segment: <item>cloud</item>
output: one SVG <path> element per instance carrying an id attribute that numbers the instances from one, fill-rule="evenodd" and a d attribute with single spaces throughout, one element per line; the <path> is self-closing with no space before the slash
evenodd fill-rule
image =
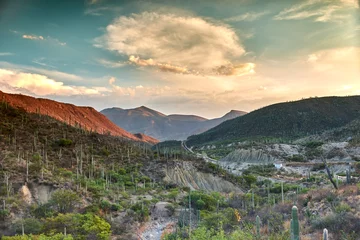
<path id="1" fill-rule="evenodd" d="M 84 14 L 87 15 L 96 16 L 100 16 L 104 15 L 105 12 L 118 12 L 122 10 L 122 8 L 117 6 L 101 6 L 97 7 L 90 7 L 86 9 L 85 8 Z"/>
<path id="2" fill-rule="evenodd" d="M 76 75 L 63 72 L 54 70 L 49 70 L 30 66 L 13 64 L 6 62 L 0 62 L 0 67 L 1 67 L 9 69 L 16 71 L 26 71 L 45 75 L 55 79 L 67 80 L 74 81 L 81 81 L 84 79 L 81 77 Z"/>
<path id="3" fill-rule="evenodd" d="M 269 13 L 269 11 L 264 11 L 262 12 L 249 12 L 239 15 L 231 17 L 224 19 L 224 21 L 229 22 L 235 22 L 246 21 L 250 21 L 248 22 L 254 21 L 265 15 Z"/>
<path id="4" fill-rule="evenodd" d="M 15 54 L 8 52 L 0 52 L 0 56 L 10 56 Z"/>
<path id="5" fill-rule="evenodd" d="M 22 72 L 15 71 L 7 69 L 0 69 L 0 81 L 2 88 L 2 90 L 14 92 L 29 92 L 33 94 L 38 96 L 57 95 L 69 96 L 74 95 L 98 95 L 102 93 L 99 90 L 83 86 L 72 86 L 66 85 L 62 82 L 49 78 L 44 75 Z"/>
<path id="6" fill-rule="evenodd" d="M 183 67 L 179 66 L 175 66 L 170 64 L 158 63 L 156 62 L 152 59 L 140 59 L 140 57 L 136 57 L 132 55 L 129 57 L 129 61 L 132 65 L 133 64 L 140 66 L 150 66 L 155 67 L 160 70 L 166 72 L 180 73 L 185 74 L 189 74 L 190 72 L 189 70 Z"/>
<path id="7" fill-rule="evenodd" d="M 215 69 L 215 73 L 216 73 L 219 75 L 225 75 L 229 76 L 232 75 L 237 76 L 241 76 L 255 73 L 255 64 L 253 63 L 244 63 L 246 64 L 231 65 L 233 64 L 228 65 L 224 65 L 219 67 Z"/>
<path id="8" fill-rule="evenodd" d="M 353 75 L 360 74 L 360 68 L 359 70 L 360 62 L 360 48 L 352 47 L 347 47 L 341 48 L 330 49 L 318 51 L 309 55 L 306 61 L 318 72 L 325 72 L 334 74 L 338 74 L 344 72 L 348 75 L 353 74 Z"/>
<path id="9" fill-rule="evenodd" d="M 35 40 L 44 40 L 44 37 L 40 35 L 41 36 L 33 35 L 22 35 L 22 38 L 26 39 Z"/>
<path id="10" fill-rule="evenodd" d="M 115 83 L 116 79 L 113 77 L 112 76 L 109 80 L 109 84 L 112 85 Z"/>
<path id="11" fill-rule="evenodd" d="M 111 61 L 104 59 L 97 59 L 96 61 L 100 64 L 107 68 L 117 68 L 125 66 L 125 63 L 121 62 L 117 62 Z"/>
<path id="12" fill-rule="evenodd" d="M 55 44 L 63 46 L 67 45 L 66 44 L 66 42 L 63 42 L 56 38 L 50 37 L 51 36 L 44 37 L 40 35 L 29 34 L 23 34 L 22 37 L 24 39 L 26 39 L 38 41 L 46 41 Z M 15 34 L 21 34 L 21 33 L 17 31 L 10 31 L 14 33 Z"/>
<path id="13" fill-rule="evenodd" d="M 198 17 L 179 16 L 171 14 L 161 14 L 153 12 L 146 12 L 139 14 L 133 14 L 129 17 L 123 16 L 116 19 L 106 28 L 106 33 L 95 40 L 95 46 L 118 52 L 123 55 L 127 55 L 131 63 L 141 66 L 156 66 L 160 69 L 174 71 L 189 69 L 188 72 L 208 72 L 217 67 L 228 64 L 235 58 L 242 56 L 245 52 L 236 33 L 229 26 L 225 25 L 216 24 Z"/>
<path id="14" fill-rule="evenodd" d="M 314 22 L 342 22 L 346 19 L 352 16 L 346 12 L 342 11 L 360 7 L 359 6 L 356 0 L 338 0 L 330 1 L 312 0 L 308 0 L 301 3 L 296 4 L 293 6 L 282 11 L 273 18 L 275 20 L 298 20 L 310 18 L 314 18 Z"/>

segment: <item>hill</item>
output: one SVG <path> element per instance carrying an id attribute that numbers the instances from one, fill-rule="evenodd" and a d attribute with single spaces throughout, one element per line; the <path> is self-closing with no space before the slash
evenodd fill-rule
<path id="1" fill-rule="evenodd" d="M 240 118 L 236 118 L 225 122 L 201 134 L 189 137 L 187 142 L 188 146 L 200 145 L 213 142 L 229 141 L 259 138 L 284 138 L 293 139 L 319 133 L 331 129 L 343 126 L 360 117 L 360 96 L 353 96 L 349 97 L 331 97 L 313 98 L 290 102 L 280 103 L 268 106 L 258 110 L 251 112 Z"/>
<path id="2" fill-rule="evenodd" d="M 177 114 L 167 115 L 143 106 L 133 109 L 111 108 L 102 110 L 101 113 L 108 117 L 113 122 L 120 127 L 132 133 L 140 132 L 142 133 L 163 141 L 168 140 L 183 140 L 193 134 L 201 133 L 227 120 L 246 114 L 245 112 L 232 110 L 223 117 L 209 120 L 195 115 L 183 115 Z"/>
<path id="3" fill-rule="evenodd" d="M 104 134 L 109 134 L 125 138 L 136 141 L 144 141 L 153 144 L 159 141 L 147 136 L 143 136 L 140 138 L 118 127 L 103 115 L 91 107 L 81 107 L 71 104 L 63 103 L 47 99 L 37 98 L 19 94 L 8 94 L 0 91 L 0 98 L 2 102 L 7 102 L 11 107 L 20 108 L 30 113 L 35 113 L 49 116 L 73 126 L 79 127 L 88 130 Z"/>

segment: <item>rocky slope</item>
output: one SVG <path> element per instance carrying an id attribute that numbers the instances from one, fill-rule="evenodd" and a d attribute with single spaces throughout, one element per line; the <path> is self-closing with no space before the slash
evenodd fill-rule
<path id="1" fill-rule="evenodd" d="M 20 108 L 30 113 L 35 113 L 52 117 L 67 124 L 103 134 L 109 134 L 125 138 L 136 141 L 141 141 L 153 144 L 159 142 L 155 139 L 145 135 L 135 135 L 117 126 L 108 119 L 102 114 L 98 112 L 92 107 L 81 107 L 70 104 L 53 101 L 48 99 L 34 98 L 29 96 L 18 94 L 8 94 L 0 91 L 0 98 L 2 102 L 7 102 L 11 107 Z"/>
<path id="2" fill-rule="evenodd" d="M 209 120 L 195 115 L 181 115 L 179 114 L 167 115 L 143 106 L 137 108 L 131 109 L 111 108 L 102 110 L 101 112 L 121 128 L 133 133 L 139 132 L 153 137 L 162 141 L 169 140 L 185 140 L 188 136 L 201 133 L 227 120 L 244 115 L 245 112 L 233 110 L 225 115 L 223 117 Z"/>

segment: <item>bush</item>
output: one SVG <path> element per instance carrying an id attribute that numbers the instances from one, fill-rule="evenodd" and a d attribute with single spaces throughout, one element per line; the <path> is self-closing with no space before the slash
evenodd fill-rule
<path id="1" fill-rule="evenodd" d="M 73 141 L 69 139 L 62 138 L 60 139 L 56 142 L 59 147 L 67 147 L 72 145 L 73 143 Z"/>
<path id="2" fill-rule="evenodd" d="M 76 239 L 91 239 L 108 240 L 111 235 L 110 224 L 100 217 L 93 214 L 88 213 L 86 214 L 59 214 L 58 216 L 51 218 L 47 218 L 44 224 L 44 229 L 46 233 L 60 232 L 64 232 L 64 226 L 68 227 L 67 228 L 67 233 L 76 236 Z"/>
<path id="3" fill-rule="evenodd" d="M 304 144 L 304 146 L 308 148 L 312 148 L 313 149 L 319 147 L 323 145 L 323 142 L 319 141 L 311 141 Z"/>
<path id="4" fill-rule="evenodd" d="M 61 190 L 56 190 L 52 195 L 50 202 L 57 210 L 58 212 L 63 213 L 72 212 L 75 206 L 80 203 L 80 198 L 77 193 L 71 190 L 59 189 Z"/>
<path id="5" fill-rule="evenodd" d="M 340 205 L 336 206 L 335 211 L 337 213 L 342 213 L 349 212 L 351 211 L 351 207 L 347 204 L 345 203 L 341 203 L 343 204 L 338 204 Z"/>
<path id="6" fill-rule="evenodd" d="M 22 232 L 22 224 L 24 227 L 24 233 L 27 234 L 38 234 L 42 231 L 43 225 L 39 220 L 32 218 L 25 218 L 27 219 L 20 220 L 16 222 L 15 223 L 12 227 L 15 232 L 19 234 L 23 233 Z"/>
<path id="7" fill-rule="evenodd" d="M 339 237 L 339 236 L 341 232 L 348 233 L 354 233 L 358 235 L 359 237 L 360 233 L 360 219 L 350 213 L 334 213 L 321 218 L 319 218 L 312 221 L 311 224 L 314 229 L 322 230 L 322 229 L 326 228 L 336 236 Z"/>
<path id="8" fill-rule="evenodd" d="M 302 155 L 298 154 L 294 155 L 291 155 L 293 156 L 287 158 L 288 161 L 293 162 L 306 162 L 306 160 Z"/>

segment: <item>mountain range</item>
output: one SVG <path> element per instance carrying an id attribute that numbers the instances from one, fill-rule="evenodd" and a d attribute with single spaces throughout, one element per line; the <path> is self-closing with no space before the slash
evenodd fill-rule
<path id="1" fill-rule="evenodd" d="M 340 127 L 360 118 L 360 96 L 351 96 L 347 97 L 327 97 L 303 99 L 303 100 L 275 104 L 256 110 L 245 115 L 225 122 L 205 132 L 198 135 L 190 136 L 187 141 L 188 146 L 204 145 L 204 144 L 254 139 L 255 138 L 282 138 L 293 139 L 323 132 L 324 131 Z"/>
<path id="2" fill-rule="evenodd" d="M 63 103 L 47 99 L 37 98 L 32 97 L 20 94 L 8 94 L 0 91 L 0 98 L 2 103 L 6 103 L 10 106 L 22 109 L 29 113 L 36 113 L 42 115 L 46 115 L 73 126 L 83 128 L 95 132 L 103 134 L 109 134 L 135 141 L 140 141 L 152 144 L 157 143 L 158 140 L 140 133 L 138 134 L 132 134 L 114 124 L 102 114 L 91 107 L 82 107 L 71 104 Z"/>
<path id="3" fill-rule="evenodd" d="M 183 140 L 192 135 L 204 132 L 218 125 L 223 122 L 246 114 L 246 112 L 233 110 L 222 117 L 213 119 L 208 119 L 194 115 L 178 115 L 180 114 L 167 115 L 146 107 L 144 106 L 132 109 L 110 108 L 102 110 L 101 113 L 103 114 L 118 126 L 132 133 L 139 132 L 160 140 L 160 141 L 171 140 Z"/>

